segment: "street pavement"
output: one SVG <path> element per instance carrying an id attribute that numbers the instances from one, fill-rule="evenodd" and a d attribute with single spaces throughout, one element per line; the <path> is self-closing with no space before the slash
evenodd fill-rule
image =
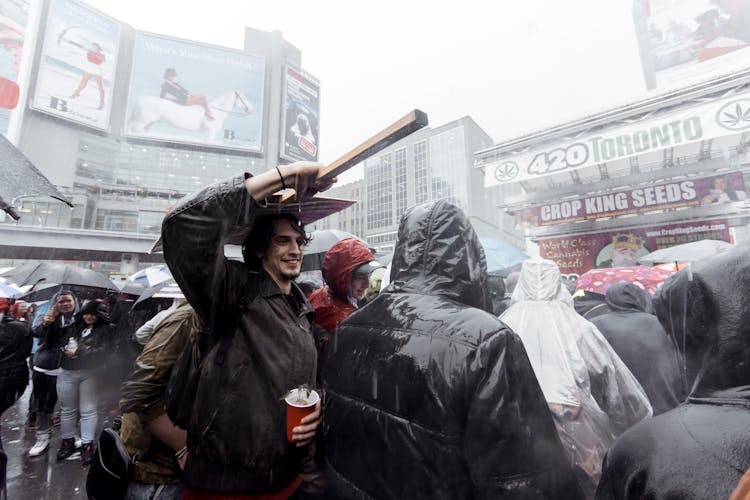
<path id="1" fill-rule="evenodd" d="M 57 461 L 56 456 L 61 440 L 58 426 L 54 430 L 52 439 L 47 453 L 35 458 L 29 458 L 28 451 L 35 442 L 35 431 L 26 429 L 25 423 L 31 387 L 30 384 L 21 399 L 3 414 L 0 429 L 4 449 L 8 456 L 7 476 L 8 480 L 8 500 L 53 500 L 86 499 L 85 484 L 88 467 L 83 466 L 80 459 Z"/>

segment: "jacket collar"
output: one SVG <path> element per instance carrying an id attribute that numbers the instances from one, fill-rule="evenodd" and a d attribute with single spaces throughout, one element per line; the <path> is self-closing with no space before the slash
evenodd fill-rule
<path id="1" fill-rule="evenodd" d="M 250 271 L 250 276 L 257 276 L 258 284 L 259 296 L 266 298 L 278 295 L 285 295 L 281 290 L 278 285 L 268 273 L 263 269 L 257 272 Z M 300 315 L 307 315 L 313 313 L 313 309 L 304 294 L 295 282 L 291 282 L 291 296 L 297 304 L 299 308 Z"/>

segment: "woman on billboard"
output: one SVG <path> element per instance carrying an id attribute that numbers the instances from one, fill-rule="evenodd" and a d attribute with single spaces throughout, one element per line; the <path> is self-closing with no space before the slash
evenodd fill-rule
<path id="1" fill-rule="evenodd" d="M 103 84 L 102 66 L 106 59 L 105 54 L 99 44 L 91 41 L 88 47 L 82 44 L 72 40 L 65 40 L 65 35 L 70 28 L 66 28 L 57 39 L 59 45 L 63 40 L 85 52 L 85 58 L 81 66 L 83 73 L 79 84 L 70 97 L 72 99 L 78 98 L 83 90 L 86 88 L 93 75 L 99 92 L 100 101 L 97 110 L 103 110 L 105 101 L 105 92 Z"/>

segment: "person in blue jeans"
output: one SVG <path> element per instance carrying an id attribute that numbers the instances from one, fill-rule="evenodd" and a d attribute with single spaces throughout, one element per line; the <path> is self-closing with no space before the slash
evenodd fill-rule
<path id="1" fill-rule="evenodd" d="M 84 465 L 90 464 L 93 454 L 93 446 L 98 416 L 97 374 L 99 369 L 106 365 L 105 357 L 112 344 L 114 327 L 109 323 L 108 308 L 104 302 L 90 301 L 82 307 L 75 323 L 66 331 L 67 339 L 61 339 L 64 354 L 61 364 L 61 371 L 57 379 L 57 392 L 61 407 L 61 427 L 62 443 L 57 455 L 58 460 L 68 459 L 76 452 L 75 435 L 77 420 L 80 413 L 81 443 L 81 458 Z"/>

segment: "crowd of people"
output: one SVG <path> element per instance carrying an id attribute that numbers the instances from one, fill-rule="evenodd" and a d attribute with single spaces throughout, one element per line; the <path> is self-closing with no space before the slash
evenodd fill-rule
<path id="1" fill-rule="evenodd" d="M 531 259 L 509 278 L 488 275 L 483 250 L 466 214 L 445 200 L 410 208 L 402 217 L 387 286 L 373 299 L 363 300 L 373 272 L 381 267 L 365 244 L 352 238 L 332 246 L 322 263 L 323 286 L 303 289 L 297 282 L 308 235 L 295 213 L 270 209 L 265 199 L 283 187 L 294 187 L 302 201 L 332 184 L 317 180 L 319 164 L 299 162 L 252 176 L 240 176 L 205 189 L 180 202 L 165 218 L 162 234 L 165 260 L 184 295 L 137 335 L 144 346 L 120 391 L 121 439 L 135 463 L 124 499 L 418 499 L 422 498 L 685 499 L 748 499 L 750 459 L 750 333 L 745 296 L 750 278 L 750 251 L 740 246 L 672 276 L 653 297 L 633 283 L 614 284 L 594 306 L 587 295 L 576 300 L 554 261 Z M 34 361 L 32 401 L 37 415 L 37 441 L 29 454 L 41 454 L 49 447 L 55 398 L 60 398 L 62 442 L 57 457 L 64 460 L 79 450 L 84 465 L 90 461 L 95 445 L 98 371 L 116 339 L 104 302 L 79 303 L 71 292 L 60 292 L 36 329 L 31 329 L 19 302 L 5 316 L 0 344 L 0 403 L 9 408 L 26 388 L 32 334 L 41 340 Z M 287 435 L 284 393 L 299 386 L 315 387 L 324 397 Z M 239 236 L 243 245 L 243 262 L 225 259 L 223 245 Z M 42 351 L 60 356 L 46 362 Z"/>

